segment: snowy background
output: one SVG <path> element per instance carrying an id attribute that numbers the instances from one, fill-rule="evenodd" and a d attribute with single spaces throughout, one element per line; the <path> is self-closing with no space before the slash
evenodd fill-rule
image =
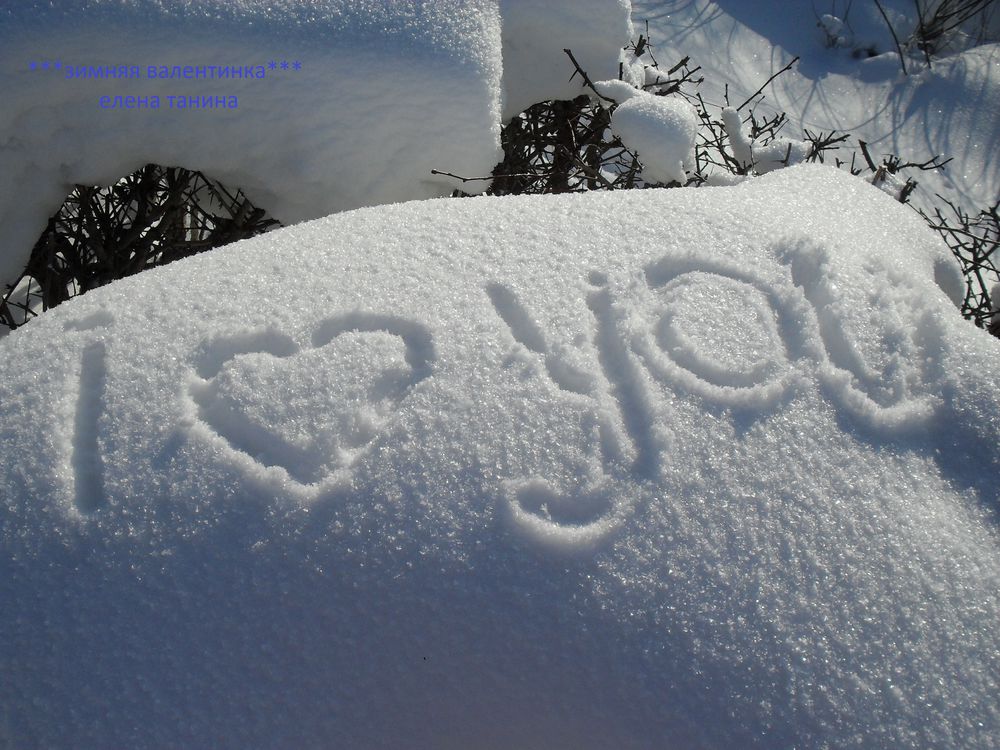
<path id="1" fill-rule="evenodd" d="M 933 59 L 930 68 L 915 50 L 907 59 L 909 75 L 903 75 L 892 36 L 874 2 L 804 2 L 720 0 L 634 0 L 633 14 L 638 32 L 646 29 L 638 22 L 649 20 L 649 34 L 661 64 L 671 65 L 686 54 L 704 69 L 704 98 L 722 104 L 727 85 L 731 102 L 740 103 L 795 57 L 800 59 L 794 69 L 778 77 L 767 89 L 762 114 L 771 111 L 788 113 L 790 137 L 800 137 L 803 127 L 816 131 L 841 130 L 869 143 L 874 156 L 891 152 L 918 163 L 938 154 L 955 159 L 945 171 L 918 174 L 921 187 L 915 201 L 929 204 L 937 192 L 965 206 L 989 206 L 997 202 L 1000 182 L 1000 157 L 995 146 L 1000 139 L 1000 8 L 991 7 L 986 16 L 986 30 L 970 23 L 967 34 L 954 37 L 949 53 Z M 899 35 L 906 37 L 917 24 L 914 2 L 881 2 Z M 828 27 L 839 32 L 832 48 Z M 824 16 L 847 21 L 841 28 Z"/>
<path id="2" fill-rule="evenodd" d="M 65 12 L 46 2 L 0 6 L 3 111 L 0 121 L 0 255 L 13 271 L 70 182 L 114 177 L 156 157 L 240 179 L 295 220 L 362 205 L 119 281 L 63 305 L 0 341 L 0 747 L 350 747 L 355 748 L 996 747 L 1000 736 L 1000 549 L 996 523 L 1000 469 L 1000 343 L 958 316 L 962 280 L 950 252 L 914 212 L 862 180 L 830 167 L 794 166 L 730 187 L 554 196 L 389 201 L 450 193 L 452 185 L 428 183 L 430 167 L 487 172 L 495 159 L 501 114 L 536 97 L 569 95 L 539 45 L 571 46 L 599 80 L 617 76 L 618 50 L 647 18 L 660 59 L 689 54 L 708 71 L 706 97 L 744 99 L 797 53 L 803 62 L 776 81 L 764 104 L 789 111 L 795 129 L 845 127 L 887 149 L 956 156 L 945 175 L 929 175 L 925 187 L 980 205 L 996 200 L 996 47 L 977 44 L 904 77 L 879 25 L 854 4 L 853 32 L 881 54 L 866 60 L 826 45 L 811 8 L 688 1 L 620 3 L 423 3 L 169 3 L 92 1 Z M 133 83 L 59 80 L 28 69 L 31 60 L 98 48 L 131 29 L 136 64 L 197 64 L 208 49 L 267 57 L 262 39 L 285 39 L 302 52 L 303 78 L 253 81 L 235 112 L 100 111 L 95 96 Z M 650 159 L 669 176 L 683 173 L 693 136 L 686 106 L 634 95 L 614 127 L 663 149 Z M 390 149 L 365 146 L 344 133 L 380 134 Z M 432 118 L 405 127 L 396 106 Z M 418 79 L 421 97 L 398 83 Z"/>

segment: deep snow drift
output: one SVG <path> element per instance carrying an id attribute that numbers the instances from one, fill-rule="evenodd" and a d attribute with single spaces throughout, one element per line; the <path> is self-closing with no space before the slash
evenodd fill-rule
<path id="1" fill-rule="evenodd" d="M 344 213 L 260 237 L 119 282 L 67 303 L 0 342 L 6 374 L 0 386 L 0 728 L 17 746 L 134 747 L 664 748 L 669 747 L 996 747 L 999 735 L 1000 556 L 994 519 L 1000 458 L 1000 344 L 956 316 L 951 260 L 916 216 L 864 182 L 831 169 L 799 166 L 731 188 L 420 202 Z"/>

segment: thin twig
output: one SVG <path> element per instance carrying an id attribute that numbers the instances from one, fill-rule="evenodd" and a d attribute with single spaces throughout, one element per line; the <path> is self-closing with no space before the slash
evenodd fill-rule
<path id="1" fill-rule="evenodd" d="M 603 100 L 614 104 L 618 104 L 615 100 L 601 94 L 597 90 L 587 74 L 579 64 L 570 49 L 564 47 L 564 51 L 573 63 L 576 69 L 574 75 L 578 74 L 582 77 L 584 84 L 590 88 L 597 96 Z M 569 80 L 572 80 L 573 76 L 571 76 Z"/>
<path id="2" fill-rule="evenodd" d="M 903 50 L 897 35 L 882 6 L 879 0 L 875 0 L 875 4 L 889 29 L 897 49 L 904 75 L 908 75 Z"/>
<path id="3" fill-rule="evenodd" d="M 793 67 L 799 60 L 799 56 L 796 56 L 785 66 L 780 70 L 775 73 L 752 95 L 737 108 L 737 112 L 740 111 L 756 97 L 774 80 L 779 76 Z"/>
<path id="4" fill-rule="evenodd" d="M 445 176 L 460 180 L 464 182 L 491 180 L 495 178 L 493 176 L 479 177 L 464 177 L 448 172 L 431 169 L 430 172 L 433 175 L 438 175 Z M 504 177 L 527 177 L 533 175 L 504 175 Z"/>

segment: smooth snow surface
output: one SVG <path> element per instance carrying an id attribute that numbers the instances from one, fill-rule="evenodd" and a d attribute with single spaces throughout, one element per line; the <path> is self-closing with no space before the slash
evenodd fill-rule
<path id="1" fill-rule="evenodd" d="M 793 167 L 732 188 L 420 202 L 341 214 L 290 228 L 130 278 L 71 301 L 0 341 L 0 672 L 0 742 L 19 747 L 665 748 L 884 747 L 989 748 L 1000 739 L 1000 547 L 995 525 L 1000 446 L 1000 344 L 958 317 L 945 292 L 956 280 L 946 252 L 913 213 L 855 177 L 820 167 Z"/>
<path id="2" fill-rule="evenodd" d="M 75 183 L 109 184 L 148 162 L 197 169 L 243 192 L 281 222 L 291 223 L 361 206 L 448 195 L 460 182 L 430 173 L 434 169 L 470 176 L 487 175 L 499 160 L 502 48 L 497 0 L 325 0 L 307 3 L 288 0 L 183 0 L 87 0 L 73 3 L 26 0 L 0 4 L 0 285 L 13 282 L 22 271 L 32 246 Z M 227 66 L 262 70 L 265 78 L 146 78 L 148 68 Z M 142 78 L 66 79 L 66 67 L 138 66 Z M 168 108 L 167 96 L 237 96 L 237 109 Z M 101 96 L 161 97 L 160 109 L 101 109 Z M 462 188 L 470 192 L 489 183 L 473 183 Z"/>

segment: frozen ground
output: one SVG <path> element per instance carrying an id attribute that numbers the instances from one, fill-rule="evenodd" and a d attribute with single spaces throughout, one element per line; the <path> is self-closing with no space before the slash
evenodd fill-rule
<path id="1" fill-rule="evenodd" d="M 853 747 L 995 747 L 1000 734 L 999 559 L 995 519 L 1000 451 L 1000 344 L 955 315 L 955 273 L 918 217 L 864 182 L 828 168 L 799 166 L 738 187 L 549 197 L 428 201 L 345 213 L 280 231 L 112 284 L 64 305 L 4 339 L 0 471 L 1 727 L 13 744 L 79 748 L 197 746 L 476 748 Z"/>

